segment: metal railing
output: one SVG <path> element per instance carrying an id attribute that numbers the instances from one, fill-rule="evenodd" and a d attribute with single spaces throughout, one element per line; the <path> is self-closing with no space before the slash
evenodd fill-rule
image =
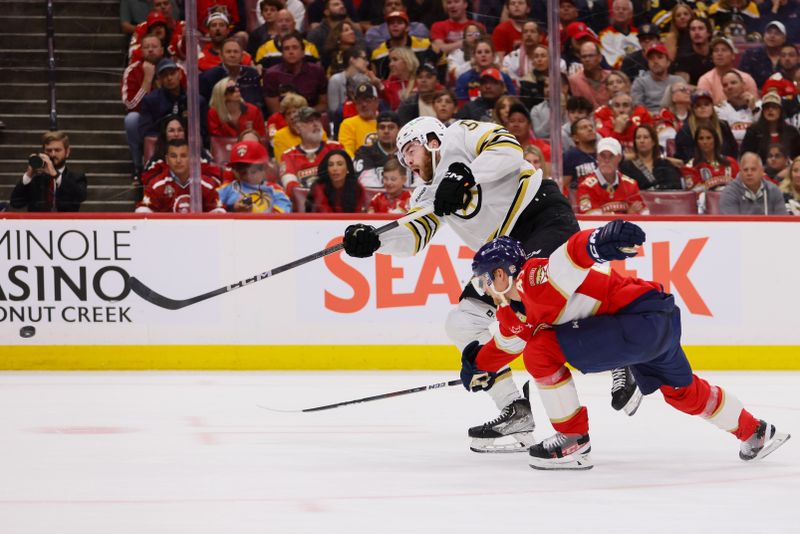
<path id="1" fill-rule="evenodd" d="M 46 30 L 46 34 L 48 50 L 48 85 L 49 89 L 50 125 L 50 130 L 57 130 L 56 91 L 56 78 L 54 20 L 54 0 L 47 0 Z"/>

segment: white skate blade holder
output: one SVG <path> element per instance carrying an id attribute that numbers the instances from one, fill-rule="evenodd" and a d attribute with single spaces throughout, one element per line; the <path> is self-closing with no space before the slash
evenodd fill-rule
<path id="1" fill-rule="evenodd" d="M 594 466 L 590 456 L 590 449 L 583 453 L 574 453 L 561 458 L 539 458 L 531 456 L 529 459 L 529 464 L 533 469 L 542 470 L 585 470 L 592 469 Z"/>
<path id="2" fill-rule="evenodd" d="M 635 392 L 628 401 L 623 408 L 623 411 L 629 416 L 633 416 L 638 409 L 642 401 L 643 397 L 640 389 L 636 386 Z"/>
<path id="3" fill-rule="evenodd" d="M 783 433 L 776 431 L 774 435 L 757 454 L 752 460 L 747 460 L 750 462 L 762 459 L 770 454 L 783 445 L 787 441 L 790 439 L 791 435 L 787 433 Z"/>
<path id="4" fill-rule="evenodd" d="M 472 438 L 470 442 L 470 450 L 479 453 L 508 453 L 527 452 L 531 445 L 535 443 L 533 432 L 522 432 L 507 435 L 497 438 Z"/>

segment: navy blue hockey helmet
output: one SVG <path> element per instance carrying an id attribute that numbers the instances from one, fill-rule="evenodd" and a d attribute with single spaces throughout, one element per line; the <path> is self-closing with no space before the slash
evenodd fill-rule
<path id="1" fill-rule="evenodd" d="M 482 296 L 485 292 L 485 288 L 491 286 L 493 282 L 493 273 L 499 268 L 504 270 L 509 277 L 514 277 L 519 273 L 526 260 L 526 254 L 520 242 L 508 236 L 499 236 L 499 237 L 482 246 L 475 255 L 472 263 L 473 277 L 472 282 L 474 287 Z"/>

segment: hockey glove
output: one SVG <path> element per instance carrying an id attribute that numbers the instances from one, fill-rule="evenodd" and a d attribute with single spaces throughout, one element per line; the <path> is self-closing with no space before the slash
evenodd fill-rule
<path id="1" fill-rule="evenodd" d="M 365 258 L 371 256 L 377 251 L 380 246 L 380 240 L 375 228 L 371 225 L 355 224 L 347 227 L 344 234 L 343 245 L 347 254 L 353 257 Z"/>
<path id="2" fill-rule="evenodd" d="M 434 213 L 439 216 L 448 215 L 458 210 L 466 208 L 471 200 L 472 196 L 470 189 L 476 184 L 472 172 L 468 166 L 461 162 L 457 162 L 450 165 L 436 191 L 434 203 Z"/>
<path id="3" fill-rule="evenodd" d="M 469 391 L 477 392 L 477 391 L 490 389 L 494 383 L 496 377 L 495 373 L 481 370 L 476 367 L 475 362 L 478 354 L 483 346 L 476 340 L 467 345 L 462 352 L 462 368 L 460 374 L 462 385 Z"/>
<path id="4" fill-rule="evenodd" d="M 635 247 L 644 244 L 646 237 L 644 232 L 638 225 L 622 220 L 615 220 L 595 230 L 590 234 L 587 245 L 587 252 L 594 261 L 600 263 L 613 260 L 623 260 L 637 255 Z"/>

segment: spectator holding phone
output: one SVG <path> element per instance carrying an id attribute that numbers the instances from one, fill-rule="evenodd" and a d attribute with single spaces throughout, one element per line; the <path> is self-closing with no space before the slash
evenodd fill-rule
<path id="1" fill-rule="evenodd" d="M 78 212 L 81 204 L 87 197 L 87 183 L 85 175 L 67 169 L 67 163 L 70 153 L 69 139 L 66 133 L 59 131 L 52 131 L 44 134 L 42 138 L 42 152 L 29 155 L 28 165 L 25 173 L 12 191 L 10 202 L 11 207 L 19 209 L 26 208 L 30 212 Z"/>

